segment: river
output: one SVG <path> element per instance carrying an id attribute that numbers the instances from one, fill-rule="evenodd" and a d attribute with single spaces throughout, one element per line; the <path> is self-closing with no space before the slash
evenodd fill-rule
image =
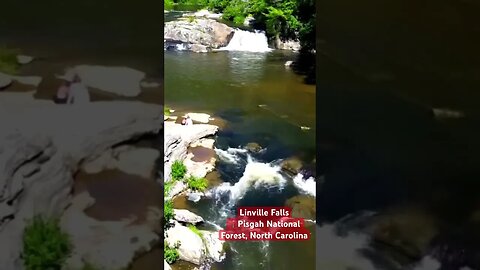
<path id="1" fill-rule="evenodd" d="M 236 208 L 240 206 L 284 206 L 287 200 L 302 193 L 293 183 L 293 178 L 280 173 L 279 164 L 281 160 L 291 157 L 298 157 L 306 164 L 311 164 L 315 157 L 315 86 L 305 84 L 302 77 L 285 67 L 285 62 L 297 58 L 295 53 L 278 51 L 264 52 L 226 51 L 201 54 L 182 51 L 165 51 L 165 99 L 166 105 L 176 110 L 175 114 L 186 112 L 204 112 L 210 114 L 220 126 L 215 145 L 217 156 L 216 171 L 208 176 L 211 186 L 207 197 L 196 203 L 181 197 L 175 200 L 174 205 L 179 208 L 187 208 L 200 215 L 207 221 L 204 227 L 211 229 L 225 226 L 225 218 L 234 216 Z M 230 242 L 225 261 L 213 265 L 213 269 L 237 270 L 262 269 L 315 269 L 315 233 L 313 223 L 306 223 L 312 233 L 311 240 L 304 242 Z M 252 142 L 258 143 L 264 150 L 256 154 L 251 154 L 244 150 L 245 146 Z M 181 262 L 172 265 L 172 269 L 189 269 L 193 267 Z M 272 184 L 267 181 L 276 177 L 281 178 L 280 184 Z M 166 20 L 176 18 L 178 14 L 169 13 Z M 235 199 L 228 195 L 233 193 L 239 196 Z"/>

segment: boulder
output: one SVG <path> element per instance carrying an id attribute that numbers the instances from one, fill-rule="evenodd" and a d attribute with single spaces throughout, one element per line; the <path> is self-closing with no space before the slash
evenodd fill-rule
<path id="1" fill-rule="evenodd" d="M 281 164 L 281 166 L 283 170 L 293 175 L 294 175 L 298 174 L 301 170 L 303 166 L 303 162 L 298 158 L 294 157 L 284 160 Z"/>
<path id="2" fill-rule="evenodd" d="M 288 207 L 292 208 L 292 217 L 297 218 L 302 218 L 311 220 L 315 220 L 316 218 L 316 202 L 315 198 L 310 196 L 304 195 L 297 195 L 287 200 L 285 206 Z"/>
<path id="3" fill-rule="evenodd" d="M 259 144 L 254 142 L 252 142 L 248 143 L 245 147 L 245 149 L 246 149 L 251 152 L 253 153 L 257 153 L 261 151 L 263 149 Z"/>
<path id="4" fill-rule="evenodd" d="M 201 232 L 205 247 L 206 248 L 207 256 L 216 262 L 222 262 L 225 257 L 224 241 L 220 240 L 219 237 L 219 233 L 217 232 L 213 232 L 201 230 L 200 232 Z"/>
<path id="5" fill-rule="evenodd" d="M 128 67 L 112 66 L 84 65 L 79 65 L 73 69 L 78 75 L 86 86 L 94 88 L 121 96 L 132 97 L 138 96 L 141 92 L 140 82 L 145 78 L 145 73 Z"/>
<path id="6" fill-rule="evenodd" d="M 1 73 L 0 74 L 0 89 L 6 88 L 6 87 L 10 86 L 13 82 L 12 78 L 10 78 L 12 77 L 5 74 Z"/>
<path id="7" fill-rule="evenodd" d="M 179 259 L 198 265 L 200 265 L 204 262 L 206 258 L 205 247 L 202 238 L 190 229 L 175 222 L 175 225 L 166 231 L 166 235 L 165 240 L 170 247 L 172 248 L 178 245 Z"/>
<path id="8" fill-rule="evenodd" d="M 17 62 L 22 65 L 27 64 L 33 61 L 35 59 L 31 56 L 23 55 L 17 55 Z"/>
<path id="9" fill-rule="evenodd" d="M 204 222 L 204 220 L 202 217 L 195 214 L 188 210 L 184 209 L 174 209 L 174 219 L 178 221 L 183 223 L 187 223 L 195 225 L 195 224 Z"/>
<path id="10" fill-rule="evenodd" d="M 164 28 L 164 39 L 169 42 L 172 42 L 188 44 L 196 44 L 205 46 L 208 48 L 212 48 L 217 49 L 226 46 L 234 35 L 234 29 L 224 24 L 211 19 L 198 19 L 194 21 L 181 20 L 166 22 Z"/>
<path id="11" fill-rule="evenodd" d="M 300 42 L 297 40 L 285 40 L 277 39 L 275 43 L 275 47 L 280 50 L 284 50 L 299 51 L 301 48 Z"/>
<path id="12" fill-rule="evenodd" d="M 184 116 L 188 116 L 195 122 L 200 122 L 198 123 L 208 124 L 210 120 L 212 120 L 209 114 L 203 113 L 188 113 Z"/>
<path id="13" fill-rule="evenodd" d="M 156 160 L 160 157 L 160 153 L 157 149 L 147 148 L 133 148 L 133 149 L 122 152 L 118 155 L 116 164 L 116 168 L 126 173 L 140 176 L 148 179 L 152 178 L 153 172 L 155 165 Z"/>
<path id="14" fill-rule="evenodd" d="M 207 46 L 199 44 L 194 44 L 190 46 L 190 50 L 194 52 L 201 53 L 205 53 L 209 52 L 209 50 Z"/>

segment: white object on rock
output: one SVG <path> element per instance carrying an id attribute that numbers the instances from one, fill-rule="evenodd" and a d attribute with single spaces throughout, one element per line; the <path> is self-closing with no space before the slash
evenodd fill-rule
<path id="1" fill-rule="evenodd" d="M 186 117 L 189 116 L 193 121 L 202 123 L 206 124 L 209 123 L 210 119 L 210 115 L 205 113 L 188 113 L 184 116 Z"/>
<path id="2" fill-rule="evenodd" d="M 23 55 L 17 55 L 17 62 L 22 65 L 27 64 L 33 61 L 35 59 L 31 56 Z"/>

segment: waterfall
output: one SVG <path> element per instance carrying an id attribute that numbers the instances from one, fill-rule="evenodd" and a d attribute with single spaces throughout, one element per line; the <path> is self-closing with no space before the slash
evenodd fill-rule
<path id="1" fill-rule="evenodd" d="M 233 51 L 261 52 L 268 52 L 272 50 L 268 46 L 268 41 L 265 33 L 261 31 L 257 31 L 253 32 L 242 30 L 236 29 L 234 34 L 231 40 L 227 46 L 220 49 L 220 50 Z"/>

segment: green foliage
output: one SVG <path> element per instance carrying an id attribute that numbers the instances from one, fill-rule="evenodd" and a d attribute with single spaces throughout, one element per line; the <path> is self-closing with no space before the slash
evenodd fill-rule
<path id="1" fill-rule="evenodd" d="M 171 10 L 173 9 L 175 4 L 173 0 L 164 0 L 164 9 L 167 10 Z"/>
<path id="2" fill-rule="evenodd" d="M 178 246 L 178 244 L 173 248 L 169 247 L 168 243 L 165 240 L 164 242 L 164 258 L 167 263 L 171 264 L 178 260 L 179 258 L 179 254 L 177 250 Z"/>
<path id="3" fill-rule="evenodd" d="M 189 229 L 201 238 L 203 239 L 203 237 L 202 233 L 195 225 L 189 224 L 188 227 Z"/>
<path id="4" fill-rule="evenodd" d="M 166 116 L 170 116 L 171 115 L 170 108 L 166 106 L 164 108 L 164 115 Z"/>
<path id="5" fill-rule="evenodd" d="M 164 213 L 165 225 L 167 225 L 168 224 L 170 220 L 172 220 L 174 216 L 174 212 L 173 203 L 171 200 L 168 200 L 164 201 Z"/>
<path id="6" fill-rule="evenodd" d="M 164 183 L 164 194 L 165 196 L 169 194 L 170 191 L 173 187 L 176 182 L 176 180 L 173 180 L 173 179 L 168 182 Z"/>
<path id="7" fill-rule="evenodd" d="M 189 23 L 193 23 L 197 21 L 196 20 L 195 16 L 189 16 L 188 15 L 187 20 Z"/>
<path id="8" fill-rule="evenodd" d="M 17 61 L 17 56 L 19 52 L 18 50 L 8 48 L 4 46 L 0 46 L 0 72 L 3 72 L 9 74 L 16 74 L 16 73 L 18 69 L 19 65 Z"/>
<path id="9" fill-rule="evenodd" d="M 182 180 L 184 177 L 187 171 L 187 169 L 185 165 L 184 165 L 182 161 L 177 161 L 179 160 L 175 161 L 174 161 L 171 167 L 171 176 L 173 180 Z"/>
<path id="10" fill-rule="evenodd" d="M 187 184 L 190 189 L 197 191 L 204 191 L 208 186 L 208 180 L 204 178 L 194 177 L 196 176 L 190 176 L 187 180 Z"/>
<path id="11" fill-rule="evenodd" d="M 40 217 L 35 217 L 27 226 L 24 231 L 23 240 L 23 252 L 22 256 L 26 270 L 60 269 L 61 269 L 70 253 L 72 249 L 68 235 L 61 231 L 58 220 L 54 219 L 50 219 L 46 220 Z"/>
<path id="12" fill-rule="evenodd" d="M 223 13 L 223 19 L 233 22 L 236 24 L 242 24 L 247 16 L 250 15 L 255 19 L 255 28 L 265 30 L 267 34 L 270 38 L 275 37 L 282 39 L 299 39 L 303 49 L 310 50 L 314 48 L 315 42 L 315 0 L 251 0 L 247 1 L 241 0 L 206 0 L 206 5 L 211 11 Z"/>

